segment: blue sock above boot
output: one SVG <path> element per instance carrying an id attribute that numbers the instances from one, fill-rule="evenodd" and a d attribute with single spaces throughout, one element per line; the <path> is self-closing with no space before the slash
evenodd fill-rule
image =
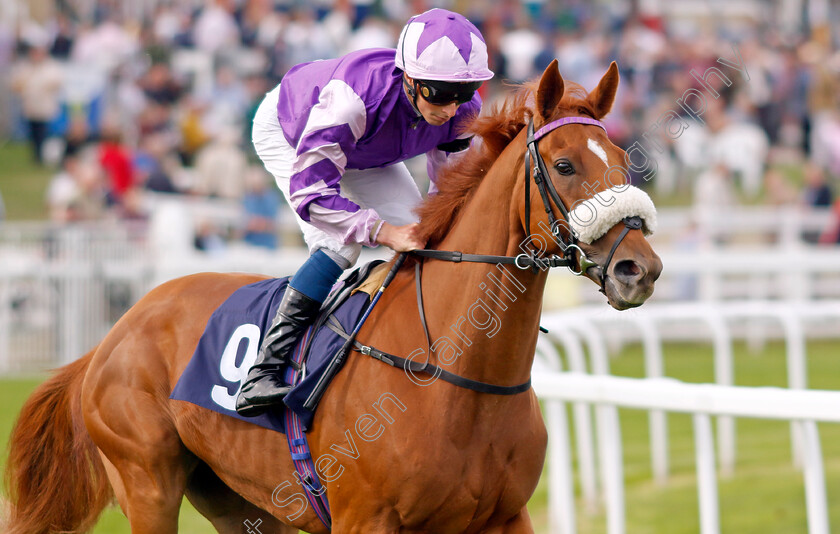
<path id="1" fill-rule="evenodd" d="M 294 275 L 288 285 L 310 298 L 319 302 L 323 302 L 344 270 L 322 250 L 317 250 Z"/>

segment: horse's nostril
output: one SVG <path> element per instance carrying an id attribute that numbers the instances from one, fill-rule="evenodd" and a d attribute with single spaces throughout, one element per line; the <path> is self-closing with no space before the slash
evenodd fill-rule
<path id="1" fill-rule="evenodd" d="M 639 264 L 632 260 L 623 260 L 616 263 L 613 270 L 613 276 L 624 284 L 629 285 L 638 282 L 645 274 L 644 269 Z"/>

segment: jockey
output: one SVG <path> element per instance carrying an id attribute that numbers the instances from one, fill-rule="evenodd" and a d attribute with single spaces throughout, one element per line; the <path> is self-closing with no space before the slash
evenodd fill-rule
<path id="1" fill-rule="evenodd" d="M 479 30 L 462 15 L 441 9 L 432 9 L 411 19 L 403 29 L 396 49 L 369 49 L 352 52 L 340 58 L 300 64 L 289 70 L 279 85 L 266 95 L 255 116 L 252 135 L 256 151 L 296 214 L 311 256 L 292 278 L 236 401 L 236 411 L 243 416 L 256 416 L 282 400 L 289 389 L 280 373 L 303 330 L 313 321 L 327 295 L 344 270 L 356 263 L 362 246 L 384 245 L 398 252 L 424 248 L 413 209 L 422 198 L 403 161 L 426 152 L 431 194 L 435 191 L 436 171 L 450 153 L 466 150 L 471 140 L 460 133 L 466 120 L 480 111 L 481 99 L 475 90 L 494 73 L 489 70 L 487 48 Z"/>

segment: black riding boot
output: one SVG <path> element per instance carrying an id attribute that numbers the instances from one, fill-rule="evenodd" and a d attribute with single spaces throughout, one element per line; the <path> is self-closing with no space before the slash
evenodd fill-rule
<path id="1" fill-rule="evenodd" d="M 302 332 L 316 318 L 321 303 L 288 286 L 269 330 L 265 336 L 254 364 L 250 369 L 236 401 L 236 410 L 238 414 L 247 417 L 257 416 L 265 412 L 271 407 L 281 402 L 291 388 L 283 380 L 282 374 L 288 359 Z"/>

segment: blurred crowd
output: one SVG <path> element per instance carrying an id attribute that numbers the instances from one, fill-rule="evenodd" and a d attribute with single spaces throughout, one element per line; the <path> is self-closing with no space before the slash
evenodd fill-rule
<path id="1" fill-rule="evenodd" d="M 338 56 L 359 48 L 395 46 L 401 28 L 410 16 L 435 6 L 461 11 L 481 29 L 497 76 L 481 90 L 490 103 L 511 91 L 511 84 L 535 77 L 556 57 L 563 77 L 592 89 L 613 59 L 618 63 L 622 79 L 616 103 L 606 122 L 612 141 L 642 158 L 631 166 L 633 180 L 662 197 L 686 198 L 697 207 L 727 207 L 744 201 L 826 207 L 835 204 L 835 191 L 840 172 L 840 58 L 830 20 L 782 26 L 773 4 L 755 2 L 755 12 L 713 13 L 683 17 L 639 11 L 636 2 L 513 0 L 309 0 L 208 0 L 204 2 L 158 1 L 152 11 L 139 18 L 126 16 L 126 2 L 100 1 L 84 16 L 66 0 L 45 20 L 25 20 L 8 39 L 0 36 L 0 68 L 9 74 L 15 133 L 30 140 L 36 162 L 57 168 L 45 197 L 54 221 L 73 221 L 114 217 L 140 220 L 149 216 L 148 198 L 163 195 L 185 195 L 228 200 L 241 206 L 241 221 L 233 230 L 202 223 L 195 245 L 203 249 L 232 238 L 269 248 L 277 246 L 276 223 L 282 199 L 251 149 L 250 119 L 261 99 L 297 63 Z M 694 116 L 678 103 L 692 88 L 705 94 L 702 113 Z M 679 129 L 677 136 L 663 129 L 663 116 Z M 829 228 L 820 239 L 835 242 L 840 234 Z M 743 65 L 743 72 L 717 60 Z"/>

